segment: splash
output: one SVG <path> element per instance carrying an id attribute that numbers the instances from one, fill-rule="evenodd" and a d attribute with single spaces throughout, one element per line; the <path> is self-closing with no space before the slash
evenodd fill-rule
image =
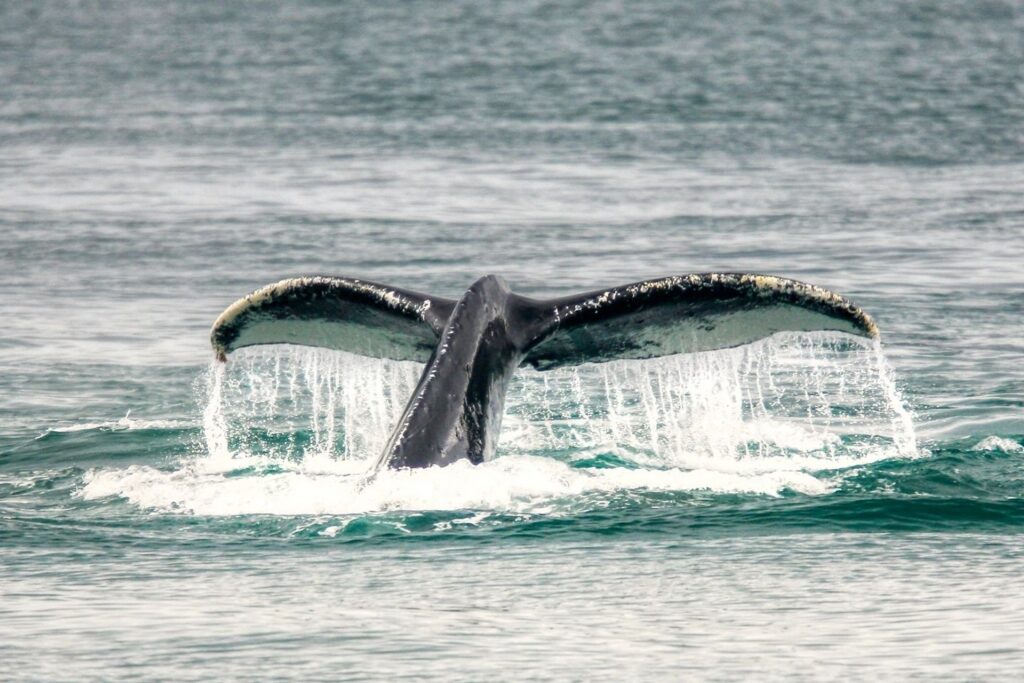
<path id="1" fill-rule="evenodd" d="M 776 496 L 788 491 L 817 496 L 834 489 L 828 472 L 882 459 L 917 455 L 913 425 L 880 347 L 842 336 L 780 335 L 759 343 L 728 350 L 647 360 L 591 364 L 545 372 L 520 369 L 510 389 L 497 458 L 476 467 L 463 462 L 446 468 L 368 474 L 413 391 L 422 369 L 420 364 L 370 359 L 339 352 L 298 347 L 265 347 L 236 353 L 229 364 L 214 364 L 206 375 L 202 453 L 173 472 L 146 467 L 89 471 L 82 494 L 87 499 L 118 495 L 143 508 L 210 515 L 263 514 L 356 515 L 386 511 L 477 510 L 531 514 L 569 514 L 627 491 L 709 492 Z"/>
<path id="2" fill-rule="evenodd" d="M 844 464 L 859 460 L 914 455 L 917 449 L 912 423 L 879 344 L 860 344 L 845 336 L 779 335 L 766 341 L 729 350 L 647 360 L 589 364 L 545 372 L 521 369 L 510 388 L 498 455 L 539 455 L 575 461 L 607 455 L 643 468 L 709 466 L 730 469 L 729 463 L 778 467 L 780 457 L 806 466 L 808 459 Z M 379 454 L 414 388 L 422 365 L 365 358 L 345 353 L 298 347 L 280 347 L 242 352 L 228 365 L 216 364 L 208 373 L 204 429 L 208 459 L 219 461 L 258 456 L 297 462 L 328 464 L 335 460 L 369 464 Z"/>
<path id="3" fill-rule="evenodd" d="M 805 335 L 779 335 L 763 342 L 727 350 L 640 361 L 623 361 L 574 367 L 546 373 L 523 371 L 509 401 L 503 440 L 511 451 L 546 449 L 571 452 L 582 459 L 604 452 L 647 466 L 778 468 L 786 466 L 842 466 L 883 457 L 912 456 L 918 453 L 913 424 L 879 344 L 861 344 L 845 336 Z"/>
<path id="4" fill-rule="evenodd" d="M 214 363 L 208 371 L 203 426 L 208 465 L 234 465 L 241 458 L 263 458 L 330 467 L 339 461 L 356 462 L 369 461 L 382 450 L 418 380 L 422 366 L 416 363 L 388 361 L 321 349 L 285 346 L 276 348 L 266 347 L 236 353 L 229 364 Z"/>

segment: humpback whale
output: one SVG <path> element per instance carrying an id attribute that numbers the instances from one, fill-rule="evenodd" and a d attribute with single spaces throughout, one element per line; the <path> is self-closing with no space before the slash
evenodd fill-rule
<path id="1" fill-rule="evenodd" d="M 715 350 L 747 344 L 779 332 L 833 331 L 877 339 L 879 330 L 867 314 L 844 297 L 817 286 L 770 275 L 735 273 L 680 274 L 556 299 L 535 299 L 513 293 L 503 278 L 490 274 L 474 282 L 457 301 L 357 279 L 319 276 L 288 279 L 261 288 L 230 305 L 215 321 L 210 338 L 218 359 L 225 362 L 230 352 L 247 346 L 283 343 L 324 347 L 372 357 L 425 362 L 425 366 L 417 386 L 378 461 L 377 468 L 416 468 L 448 464 L 465 458 L 477 465 L 495 452 L 509 382 L 516 369 L 524 364 L 542 370 L 570 365 Z"/>

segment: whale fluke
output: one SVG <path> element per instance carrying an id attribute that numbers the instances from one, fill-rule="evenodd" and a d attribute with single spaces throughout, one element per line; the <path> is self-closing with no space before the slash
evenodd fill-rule
<path id="1" fill-rule="evenodd" d="M 210 338 L 220 360 L 235 349 L 259 344 L 288 343 L 324 347 L 375 357 L 426 362 L 424 372 L 379 462 L 393 468 L 444 465 L 464 458 L 478 464 L 495 450 L 508 383 L 517 366 L 527 364 L 541 370 L 580 363 L 643 358 L 728 348 L 756 341 L 778 332 L 836 331 L 876 339 L 880 333 L 866 312 L 839 295 L 814 285 L 768 275 L 732 273 L 710 273 L 672 276 L 574 296 L 543 300 L 514 295 L 501 277 L 487 276 L 477 281 L 456 301 L 355 279 L 314 277 L 285 280 L 261 289 L 232 304 L 215 322 Z"/>

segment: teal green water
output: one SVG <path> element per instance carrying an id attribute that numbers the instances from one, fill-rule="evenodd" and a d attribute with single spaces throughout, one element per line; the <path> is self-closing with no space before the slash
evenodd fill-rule
<path id="1" fill-rule="evenodd" d="M 1019 597 L 1024 548 L 1024 8 L 1018 3 L 781 2 L 675 6 L 671 3 L 301 3 L 229 5 L 44 2 L 0 7 L 0 502 L 0 678 L 7 680 L 411 679 L 450 680 L 906 679 L 1015 680 L 1024 656 L 1024 604 Z M 523 294 L 558 295 L 673 273 L 716 270 L 768 272 L 817 283 L 847 295 L 872 314 L 883 332 L 880 350 L 835 337 L 784 337 L 729 352 L 521 375 L 511 391 L 498 458 L 481 466 L 363 477 L 416 379 L 416 366 L 291 348 L 240 354 L 223 370 L 210 367 L 209 324 L 232 300 L 265 283 L 301 274 L 348 274 L 451 297 L 483 273 L 500 273 Z"/>

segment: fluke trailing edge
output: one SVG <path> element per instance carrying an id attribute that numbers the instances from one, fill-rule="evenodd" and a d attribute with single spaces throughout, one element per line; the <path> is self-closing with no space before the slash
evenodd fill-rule
<path id="1" fill-rule="evenodd" d="M 837 331 L 876 339 L 879 330 L 865 312 L 839 295 L 813 285 L 768 275 L 712 273 L 674 276 L 556 299 L 537 300 L 512 293 L 503 278 L 491 275 L 479 279 L 456 301 L 355 279 L 328 277 L 291 278 L 260 289 L 229 306 L 214 323 L 210 339 L 220 360 L 236 349 L 259 344 L 287 343 L 330 348 L 373 357 L 426 362 L 426 368 L 377 466 L 395 468 L 445 465 L 464 458 L 478 464 L 495 451 L 508 383 L 516 368 L 525 364 L 541 370 L 580 363 L 643 358 L 727 348 L 749 343 L 781 331 Z"/>

